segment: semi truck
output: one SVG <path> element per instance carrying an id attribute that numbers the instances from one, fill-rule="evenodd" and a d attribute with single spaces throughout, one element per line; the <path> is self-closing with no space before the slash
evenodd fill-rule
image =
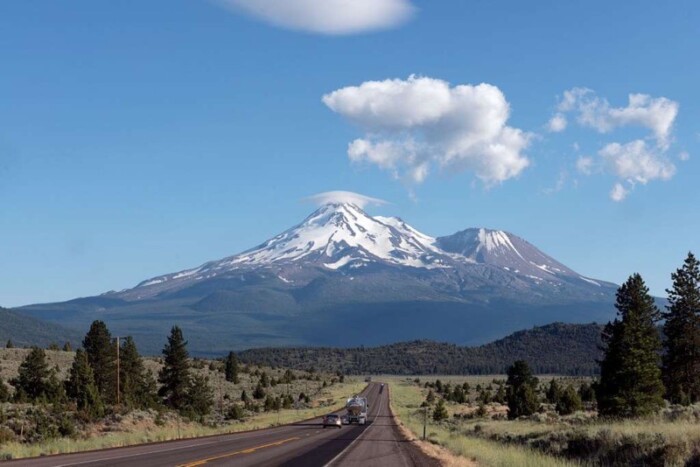
<path id="1" fill-rule="evenodd" d="M 360 425 L 365 425 L 367 421 L 368 402 L 366 397 L 355 395 L 347 400 L 346 407 L 346 414 L 343 419 L 343 424 L 349 424 L 356 423 Z"/>

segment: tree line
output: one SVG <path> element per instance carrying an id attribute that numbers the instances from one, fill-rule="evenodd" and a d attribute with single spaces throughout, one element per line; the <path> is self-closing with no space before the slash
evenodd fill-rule
<path id="1" fill-rule="evenodd" d="M 605 326 L 602 333 L 603 358 L 599 361 L 601 378 L 593 385 L 599 415 L 615 417 L 636 417 L 652 414 L 664 406 L 664 399 L 674 404 L 688 405 L 700 401 L 700 262 L 689 252 L 682 266 L 672 273 L 672 287 L 667 289 L 668 303 L 663 312 L 658 308 L 641 275 L 633 274 L 617 289 L 616 300 L 617 317 Z M 534 413 L 539 406 L 534 394 L 537 382 L 524 361 L 518 361 L 508 370 L 509 415 L 514 417 Z M 658 324 L 663 321 L 663 340 L 658 331 Z"/>
<path id="2" fill-rule="evenodd" d="M 108 408 L 142 409 L 168 407 L 194 419 L 201 419 L 210 412 L 213 406 L 213 392 L 207 377 L 192 372 L 186 341 L 179 327 L 174 326 L 163 350 L 163 365 L 156 380 L 146 368 L 133 339 L 126 336 L 123 344 L 112 336 L 105 323 L 98 320 L 93 322 L 83 340 L 82 345 L 75 353 L 68 377 L 65 381 L 59 380 L 57 369 L 49 367 L 44 349 L 33 346 L 19 367 L 17 376 L 10 381 L 15 390 L 11 396 L 6 384 L 0 378 L 0 402 L 12 399 L 16 402 L 37 403 L 49 403 L 55 406 L 74 404 L 76 410 L 88 421 L 103 416 Z M 226 367 L 226 379 L 236 380 L 237 365 L 229 357 Z"/>

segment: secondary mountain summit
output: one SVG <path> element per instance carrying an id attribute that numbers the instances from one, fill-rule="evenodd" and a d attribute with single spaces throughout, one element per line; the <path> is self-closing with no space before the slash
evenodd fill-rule
<path id="1" fill-rule="evenodd" d="M 372 345 L 419 338 L 468 343 L 482 342 L 522 328 L 553 321 L 587 322 L 609 318 L 616 285 L 582 276 L 549 256 L 519 237 L 504 231 L 474 228 L 437 238 L 421 233 L 397 217 L 369 216 L 357 203 L 333 202 L 320 207 L 299 224 L 245 252 L 193 268 L 145 280 L 132 289 L 62 303 L 27 306 L 20 310 L 34 316 L 84 328 L 94 319 L 104 319 L 116 333 L 133 335 L 144 348 L 158 349 L 169 325 L 178 324 L 187 330 L 194 349 L 200 352 L 219 352 L 234 348 L 277 345 Z"/>

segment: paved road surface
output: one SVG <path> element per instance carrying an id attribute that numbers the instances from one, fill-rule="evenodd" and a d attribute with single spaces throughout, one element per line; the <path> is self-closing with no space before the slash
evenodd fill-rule
<path id="1" fill-rule="evenodd" d="M 389 392 L 386 386 L 382 392 L 380 383 L 371 383 L 365 391 L 369 404 L 369 424 L 362 426 L 355 425 L 323 429 L 319 419 L 301 423 L 259 431 L 130 447 L 7 462 L 8 467 L 30 466 L 34 467 L 77 466 L 91 467 L 104 466 L 172 466 L 191 467 L 204 465 L 213 466 L 327 466 L 332 467 L 345 466 L 382 467 L 405 466 L 430 467 L 439 465 L 436 461 L 426 456 L 415 446 L 403 438 L 393 421 L 389 407 Z"/>

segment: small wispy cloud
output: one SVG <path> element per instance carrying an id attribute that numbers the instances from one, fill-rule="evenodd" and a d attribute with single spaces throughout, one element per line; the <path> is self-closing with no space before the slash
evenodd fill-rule
<path id="1" fill-rule="evenodd" d="M 631 192 L 637 184 L 645 184 L 654 180 L 668 181 L 676 174 L 676 167 L 668 156 L 674 124 L 679 110 L 679 103 L 665 97 L 653 97 L 647 94 L 629 93 L 627 105 L 618 107 L 612 106 L 607 99 L 600 97 L 591 89 L 577 87 L 564 92 L 557 105 L 556 112 L 547 124 L 547 128 L 552 132 L 563 131 L 566 127 L 567 115 L 572 115 L 581 127 L 593 129 L 600 133 L 610 133 L 619 128 L 626 127 L 638 127 L 650 131 L 647 137 L 626 142 L 609 142 L 597 151 L 598 157 L 582 156 L 577 159 L 576 168 L 581 174 L 606 173 L 611 174 L 618 178 L 610 193 L 611 199 L 618 202 L 624 200 Z M 681 152 L 680 161 L 684 157 Z"/>
<path id="2" fill-rule="evenodd" d="M 245 13 L 274 25 L 289 29 L 331 35 L 344 35 L 391 28 L 403 24 L 413 16 L 416 9 L 409 0 L 218 0 L 218 3 L 236 11 Z"/>

